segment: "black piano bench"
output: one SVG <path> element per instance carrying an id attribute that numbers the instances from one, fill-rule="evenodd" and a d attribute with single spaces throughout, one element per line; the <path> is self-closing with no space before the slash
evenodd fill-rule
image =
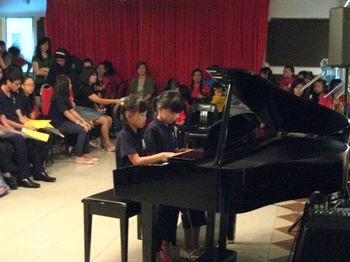
<path id="1" fill-rule="evenodd" d="M 117 198 L 114 194 L 114 188 L 106 191 L 93 195 L 83 199 L 82 201 L 84 205 L 84 242 L 85 262 L 89 262 L 90 260 L 91 241 L 92 225 L 92 215 L 97 215 L 109 217 L 120 218 L 121 243 L 122 262 L 127 262 L 128 250 L 128 230 L 129 218 L 136 215 L 140 214 L 141 210 L 140 204 L 136 202 L 131 201 L 124 199 Z M 140 240 L 140 236 L 138 233 L 138 237 Z M 137 232 L 140 232 L 139 227 Z"/>

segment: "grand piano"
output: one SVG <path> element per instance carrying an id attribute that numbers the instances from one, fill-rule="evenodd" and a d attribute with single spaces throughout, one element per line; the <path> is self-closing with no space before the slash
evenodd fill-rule
<path id="1" fill-rule="evenodd" d="M 113 170 L 115 194 L 119 197 L 141 202 L 143 230 L 143 262 L 155 262 L 155 230 L 157 225 L 158 205 L 165 205 L 206 211 L 208 223 L 206 239 L 206 252 L 203 261 L 224 261 L 227 255 L 226 240 L 230 217 L 234 214 L 246 212 L 277 202 L 308 197 L 314 191 L 318 190 L 325 194 L 344 191 L 348 180 L 348 153 L 347 136 L 349 125 L 347 117 L 329 109 L 295 96 L 280 89 L 270 82 L 248 71 L 226 68 L 208 68 L 207 70 L 213 79 L 227 87 L 228 93 L 222 120 L 210 127 L 208 138 L 204 148 L 173 157 L 168 162 L 147 166 L 136 166 Z M 220 213 L 219 240 L 214 242 L 214 227 L 215 213 Z M 262 122 L 265 127 L 263 136 L 260 129 Z M 234 261 L 233 257 L 226 261 Z"/>

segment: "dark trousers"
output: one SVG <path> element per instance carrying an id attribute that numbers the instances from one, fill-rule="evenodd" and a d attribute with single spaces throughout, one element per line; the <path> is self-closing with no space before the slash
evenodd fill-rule
<path id="1" fill-rule="evenodd" d="M 84 154 L 88 154 L 89 152 L 89 133 L 86 132 L 83 127 L 74 123 L 70 121 L 66 121 L 60 124 L 56 127 L 65 135 L 69 135 L 76 134 L 77 136 L 77 141 L 75 147 L 75 155 L 79 157 L 83 155 Z"/>
<path id="2" fill-rule="evenodd" d="M 47 158 L 50 149 L 52 145 L 53 139 L 52 135 L 50 135 L 49 140 L 46 142 L 42 142 L 30 139 L 27 139 L 26 141 L 28 152 L 28 159 L 30 163 L 31 163 L 33 167 L 32 174 L 34 177 L 39 175 L 43 172 L 45 171 L 44 168 L 44 162 Z"/>
<path id="3" fill-rule="evenodd" d="M 13 156 L 16 168 L 14 173 L 13 173 L 16 177 L 18 179 L 23 179 L 29 177 L 29 170 L 27 148 L 26 142 L 23 136 L 18 134 L 12 134 L 7 136 L 6 136 L 5 140 L 7 141 L 12 145 L 14 153 Z"/>
<path id="4" fill-rule="evenodd" d="M 15 166 L 13 162 L 13 149 L 12 145 L 8 142 L 4 140 L 0 140 L 0 172 L 5 173 L 10 172 L 8 173 L 12 173 L 14 172 L 16 167 Z"/>
<path id="5" fill-rule="evenodd" d="M 157 234 L 156 239 L 157 237 L 157 250 L 155 251 L 160 251 L 161 247 L 162 240 L 174 243 L 175 243 L 175 239 L 176 235 L 177 225 L 179 210 L 179 208 L 167 206 L 160 206 L 159 209 L 159 220 Z"/>
<path id="6" fill-rule="evenodd" d="M 161 243 L 163 240 L 175 243 L 176 239 L 175 240 L 176 235 L 178 216 L 180 209 L 175 207 L 165 206 L 159 206 L 159 218 L 157 240 L 157 251 L 160 251 L 161 247 Z M 183 227 L 185 229 L 198 228 L 206 224 L 206 217 L 204 212 L 195 210 L 187 209 L 181 209 L 182 214 L 181 219 L 182 217 Z"/>

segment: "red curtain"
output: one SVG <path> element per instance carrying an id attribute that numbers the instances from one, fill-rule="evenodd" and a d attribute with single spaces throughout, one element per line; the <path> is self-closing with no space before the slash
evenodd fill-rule
<path id="1" fill-rule="evenodd" d="M 143 60 L 147 61 L 150 67 L 151 75 L 156 81 L 160 92 L 166 80 L 173 77 L 182 83 L 189 84 L 191 80 L 191 71 L 195 68 L 203 69 L 207 66 L 215 64 L 226 67 L 237 67 L 257 71 L 263 63 L 267 36 L 268 14 L 269 0 L 137 0 L 47 0 L 46 27 L 47 36 L 51 38 L 54 49 L 60 47 L 65 47 L 73 54 L 83 58 L 92 58 L 97 63 L 106 60 L 111 60 L 122 77 L 128 80 L 136 74 L 135 67 L 136 61 Z"/>

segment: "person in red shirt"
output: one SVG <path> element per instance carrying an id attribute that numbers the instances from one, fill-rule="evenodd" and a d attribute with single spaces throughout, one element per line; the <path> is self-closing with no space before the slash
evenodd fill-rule
<path id="1" fill-rule="evenodd" d="M 283 73 L 283 77 L 279 82 L 279 86 L 280 88 L 289 92 L 292 84 L 295 79 L 294 72 L 295 72 L 294 67 L 295 66 L 290 65 L 286 65 L 284 68 Z"/>
<path id="2" fill-rule="evenodd" d="M 327 92 L 327 86 L 325 81 L 321 79 L 319 79 L 313 84 L 312 91 L 312 99 L 313 101 L 329 108 L 332 108 L 333 104 L 333 98 L 330 96 L 326 98 L 324 98 Z"/>
<path id="3" fill-rule="evenodd" d="M 202 70 L 198 69 L 194 69 L 192 72 L 191 92 L 191 95 L 192 99 L 198 100 L 201 101 L 206 100 L 210 95 L 210 88 L 203 83 L 203 75 Z"/>

